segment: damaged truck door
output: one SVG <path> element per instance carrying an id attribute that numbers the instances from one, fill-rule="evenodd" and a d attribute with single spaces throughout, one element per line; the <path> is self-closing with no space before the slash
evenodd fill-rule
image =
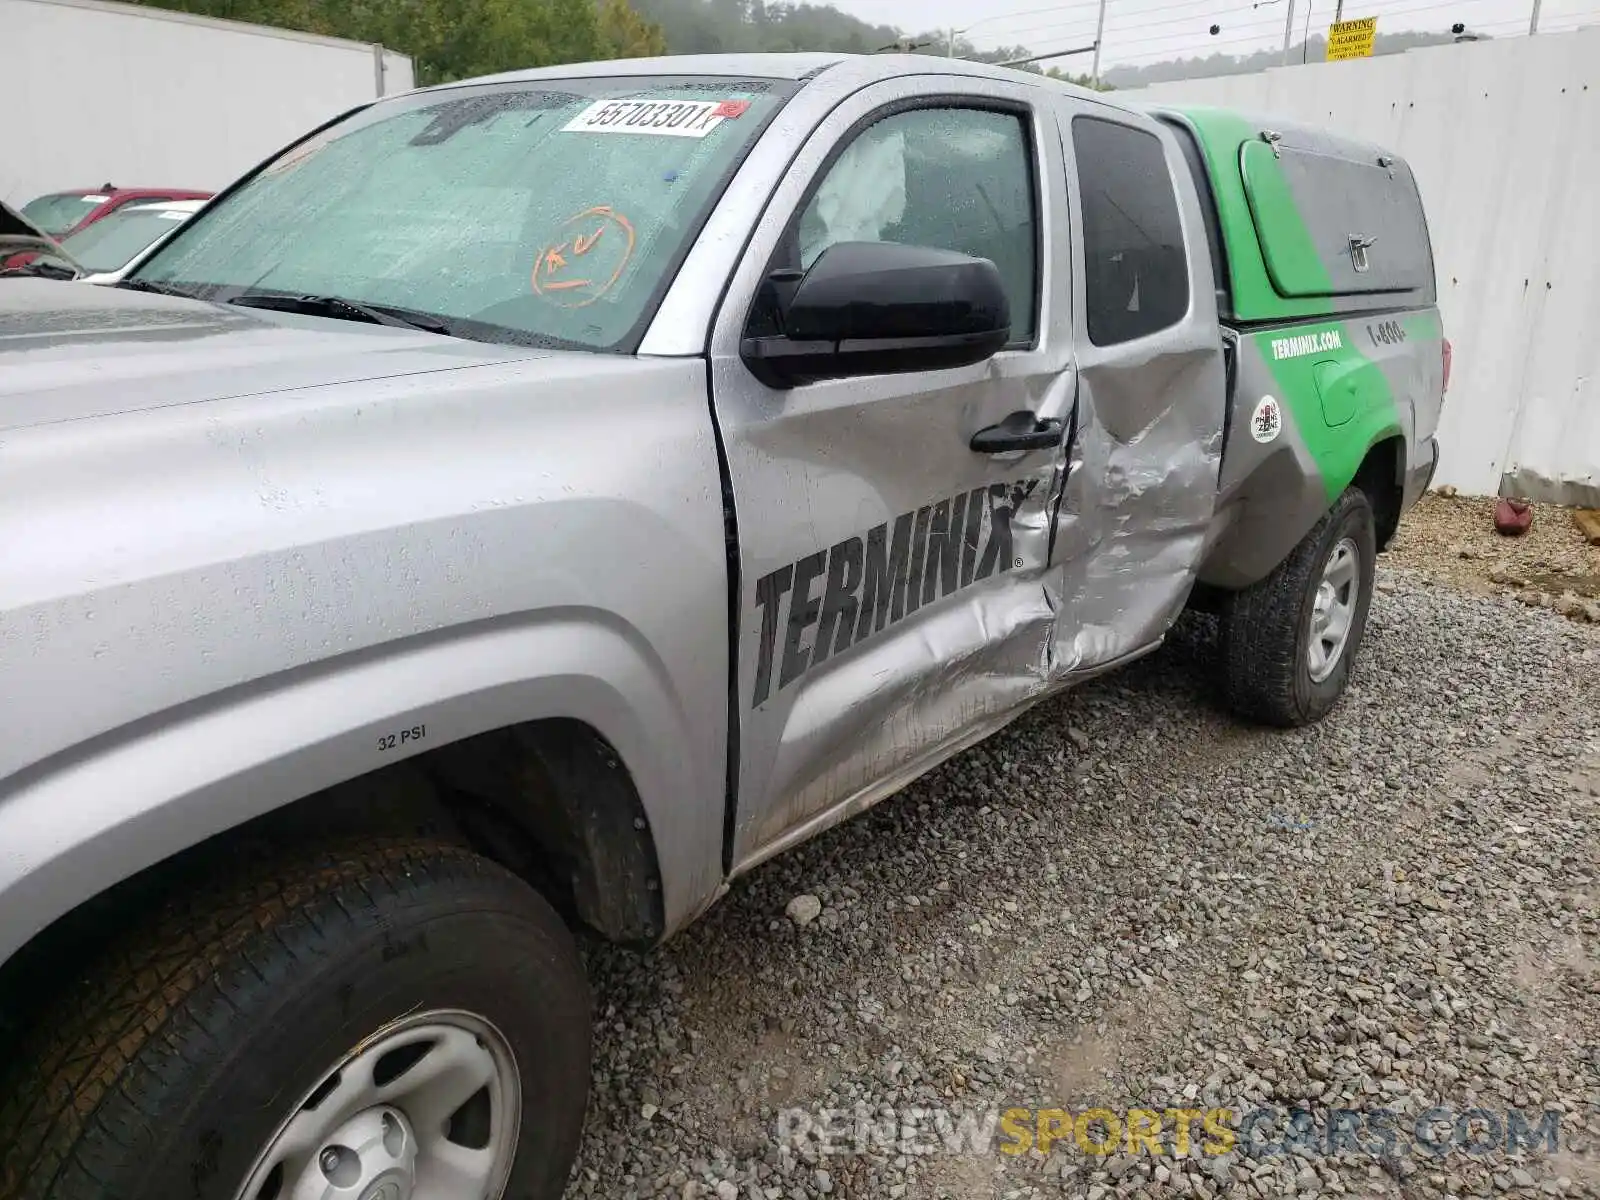
<path id="1" fill-rule="evenodd" d="M 741 869 L 892 792 L 937 759 L 993 730 L 1045 686 L 1054 614 L 1045 586 L 1073 397 L 1063 165 L 1058 130 L 1038 88 L 945 77 L 936 95 L 918 94 L 916 78 L 870 85 L 836 108 L 808 139 L 755 229 L 713 333 L 713 393 L 738 527 L 737 640 L 738 808 L 730 864 Z M 926 325 L 895 328 L 895 312 L 866 295 L 916 265 L 941 266 L 956 296 L 934 323 L 953 322 L 938 346 Z M 822 260 L 803 290 L 834 266 L 832 256 L 883 267 L 834 329 L 813 329 L 813 312 L 791 313 L 801 275 Z M 821 337 L 846 361 L 851 350 L 899 355 L 858 369 L 843 360 L 823 378 L 779 366 L 794 344 Z M 1001 285 L 1010 331 L 963 353 L 959 338 L 983 343 L 984 278 Z"/>
<path id="2" fill-rule="evenodd" d="M 1160 642 L 1188 599 L 1214 517 L 1227 394 L 1216 302 L 1199 197 L 1181 173 L 1181 158 L 1169 132 L 1142 115 L 1062 97 L 1061 120 L 1073 161 L 1071 196 L 1084 299 L 1074 321 L 1078 406 L 1072 465 L 1060 510 L 1053 561 L 1059 620 L 1051 675 L 1083 678 L 1146 651 Z"/>

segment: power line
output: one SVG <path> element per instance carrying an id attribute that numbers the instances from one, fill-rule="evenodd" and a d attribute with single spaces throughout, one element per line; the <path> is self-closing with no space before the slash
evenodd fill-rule
<path id="1" fill-rule="evenodd" d="M 1240 36 L 1216 37 L 1207 36 L 1203 44 L 1208 46 L 1234 44 L 1243 41 L 1276 36 L 1276 31 L 1281 29 L 1281 25 L 1274 20 L 1270 27 L 1262 26 L 1264 33 L 1244 33 Z M 1160 42 L 1168 42 L 1186 37 L 1183 32 L 1173 32 L 1141 38 L 1119 39 L 1112 43 L 1108 37 L 1108 43 L 1120 51 L 1122 47 L 1144 45 Z M 1231 34 L 1235 31 L 1231 28 L 1224 27 Z M 1236 27 L 1241 30 L 1249 27 Z"/>
<path id="2" fill-rule="evenodd" d="M 1047 14 L 1057 14 L 1077 8 L 1093 11 L 1097 8 L 1097 0 L 1088 0 L 1088 2 L 1074 5 L 1066 5 L 1060 4 L 1047 7 L 997 15 L 990 18 L 984 18 L 982 23 L 986 24 L 992 21 L 1000 21 Z"/>
<path id="3" fill-rule="evenodd" d="M 1087 35 L 1087 26 L 1075 23 L 1064 25 L 1046 25 L 1006 31 L 995 36 L 1007 39 L 1020 38 L 1041 33 L 1054 33 L 1058 37 L 1068 36 L 1065 31 L 1082 29 Z M 1135 32 L 1152 27 L 1160 26 L 1211 23 L 1208 19 L 1212 14 L 1196 13 L 1188 16 L 1169 18 L 1159 21 L 1141 21 L 1119 27 L 1124 31 Z M 1269 18 L 1263 21 L 1254 21 L 1249 24 L 1275 27 L 1279 25 L 1278 18 Z M 1117 32 L 1117 26 L 1107 29 L 1107 35 Z M 1168 36 L 1178 37 L 1181 33 L 1174 33 Z"/>
<path id="4" fill-rule="evenodd" d="M 1086 20 L 1038 26 L 1032 26 L 1014 30 L 994 31 L 986 31 L 980 36 L 1010 39 L 1038 33 L 1070 29 L 1091 29 L 1094 23 L 1094 17 Z"/>
<path id="5" fill-rule="evenodd" d="M 1210 14 L 1195 13 L 1190 15 L 1170 18 L 1159 21 L 1143 21 L 1123 27 L 1132 30 L 1136 30 L 1154 26 L 1204 22 Z M 1029 27 L 1023 29 L 1007 31 L 1001 36 L 1010 37 L 1019 37 L 1032 34 L 1085 27 L 1076 22 L 1068 25 L 1057 24 Z M 1271 23 L 1277 24 L 1275 17 Z"/>
<path id="6" fill-rule="evenodd" d="M 1365 6 L 1363 10 L 1368 16 L 1398 16 L 1430 11 L 1462 8 L 1466 4 L 1483 1 L 1479 0 L 1434 0 L 1434 2 L 1397 8 L 1378 8 L 1374 13 L 1372 4 Z M 1223 29 L 1229 31 L 1260 28 L 1274 31 L 1281 28 L 1281 23 L 1276 16 L 1237 23 L 1230 22 L 1224 17 L 1220 23 Z M 1159 34 L 1149 38 L 1127 40 L 1119 38 L 1118 45 L 1137 44 L 1142 41 L 1162 40 L 1183 36 L 1178 33 L 1168 34 Z M 1174 21 L 1152 22 L 1128 27 L 1130 32 L 1136 32 L 1153 25 L 1174 23 Z M 1525 18 L 1518 18 L 1512 23 L 1525 22 Z M 1181 23 L 1185 18 L 1178 18 L 1174 20 Z"/>
<path id="7" fill-rule="evenodd" d="M 1130 45 L 1136 46 L 1166 39 L 1158 38 L 1114 43 L 1121 65 L 1145 65 L 1155 62 L 1207 58 L 1213 53 L 1212 47 L 1233 45 L 1256 44 L 1264 51 L 1271 51 L 1277 48 L 1267 40 L 1276 37 L 1271 32 L 1263 34 L 1209 41 L 1198 47 L 1161 47 L 1125 53 L 1123 48 Z M 1466 25 L 1469 31 L 1482 31 L 1505 27 L 1526 29 L 1526 18 L 1518 17 L 1483 23 Z M 1578 14 L 1565 14 L 1557 19 L 1563 22 L 1580 21 L 1586 18 L 1600 18 L 1600 12 L 1587 12 Z M 1431 4 L 1423 7 L 1427 9 L 1460 8 L 1457 4 Z M 1567 32 L 1582 26 L 1570 26 L 1550 31 Z M 1549 28 L 1541 25 L 1541 34 Z M 1237 52 L 1228 57 L 1240 57 Z"/>
<path id="8" fill-rule="evenodd" d="M 1216 0 L 1182 0 L 1141 10 L 1134 23 L 1121 27 L 1133 33 L 1151 27 L 1183 24 L 1189 17 L 1173 17 L 1151 22 L 1143 18 L 1153 13 L 1187 10 L 1216 10 Z M 1394 8 L 1370 4 L 1366 6 L 1367 15 L 1397 16 L 1448 9 L 1458 9 L 1489 0 L 1446 0 L 1418 5 L 1406 3 Z M 1088 16 L 1076 21 L 1062 21 L 1002 30 L 985 29 L 975 36 L 985 39 L 1009 40 L 1027 35 L 1076 29 Z M 1046 13 L 1056 15 L 1074 11 L 1093 12 L 1097 4 L 1060 5 L 1005 14 L 992 19 L 1002 21 Z M 1241 24 L 1228 23 L 1224 16 L 1224 27 L 1230 29 L 1263 27 L 1275 29 L 1279 25 L 1276 17 Z M 1518 17 L 1479 25 L 1518 25 L 1523 23 L 1523 18 Z M 1571 20 L 1571 15 L 1551 18 L 1555 20 Z"/>
<path id="9" fill-rule="evenodd" d="M 1157 25 L 1185 24 L 1191 26 L 1199 25 L 1205 27 L 1218 22 L 1224 30 L 1234 30 L 1259 27 L 1264 28 L 1281 28 L 1282 20 L 1276 17 L 1233 23 L 1224 18 L 1209 20 L 1203 17 L 1179 18 L 1166 22 L 1149 23 L 1124 27 L 1126 31 L 1136 33 Z M 1152 36 L 1157 37 L 1182 36 L 1175 32 L 1170 34 L 1157 34 Z"/>
<path id="10" fill-rule="evenodd" d="M 1183 45 L 1187 33 L 1181 29 L 1140 37 L 1118 37 L 1115 28 L 1107 31 L 1105 45 L 1116 49 L 1119 59 L 1202 58 L 1215 54 L 1218 47 L 1262 43 L 1262 49 L 1272 49 L 1268 42 L 1275 40 L 1279 22 L 1275 17 L 1234 24 L 1223 20 L 1223 29 L 1241 35 L 1207 39 L 1197 44 Z M 1487 0 L 1432 0 L 1421 4 L 1404 3 L 1393 7 L 1376 2 L 1365 7 L 1365 15 L 1383 17 L 1413 17 L 1426 13 L 1468 8 Z M 1141 11 L 1136 23 L 1122 27 L 1131 34 L 1159 26 L 1180 26 L 1201 15 L 1172 17 L 1153 22 L 1142 18 L 1153 12 L 1206 9 L 1216 10 L 1216 0 L 1185 0 Z M 1078 27 L 1082 22 L 1053 23 L 1007 30 L 985 30 L 981 36 L 1007 40 L 1014 44 L 1026 35 L 1059 31 L 1060 40 L 1066 40 L 1068 30 Z M 1600 18 L 1600 12 L 1553 15 L 1544 29 L 1550 33 L 1578 28 L 1585 19 Z M 1527 25 L 1524 16 L 1483 22 L 1466 22 L 1468 30 L 1489 30 Z M 1081 5 L 1031 11 L 1038 12 L 1057 12 L 1090 7 Z M 1567 29 L 1560 30 L 1552 28 L 1558 22 Z M 1055 57 L 1048 52 L 1037 57 Z M 1141 46 L 1153 47 L 1146 50 L 1136 50 Z"/>
<path id="11" fill-rule="evenodd" d="M 1238 36 L 1221 37 L 1208 35 L 1198 30 L 1192 34 L 1180 31 L 1140 38 L 1107 38 L 1106 51 L 1114 50 L 1120 57 L 1126 48 L 1165 43 L 1165 51 L 1170 53 L 1194 48 L 1193 53 L 1203 55 L 1210 52 L 1209 47 L 1238 44 L 1242 42 L 1280 37 L 1281 26 L 1275 21 L 1271 27 L 1237 27 L 1227 29 L 1230 34 L 1237 32 Z M 1162 52 L 1159 46 L 1155 52 Z"/>
<path id="12" fill-rule="evenodd" d="M 1403 4 L 1393 8 L 1379 7 L 1374 11 L 1371 3 L 1362 10 L 1369 15 L 1378 17 L 1411 15 L 1417 13 L 1448 9 L 1459 10 L 1488 0 L 1438 0 L 1420 5 Z M 1516 19 L 1525 25 L 1526 17 Z"/>
<path id="13" fill-rule="evenodd" d="M 1119 27 L 1128 32 L 1138 32 L 1152 27 L 1178 25 L 1200 21 L 1215 14 L 1210 11 L 1187 16 L 1171 17 L 1156 21 L 1142 20 L 1144 12 L 1162 11 L 1162 9 L 1142 10 L 1136 22 Z M 987 31 L 981 36 L 1011 39 L 1039 33 L 1076 29 L 1080 24 L 1073 22 L 1033 26 L 993 33 Z M 1223 17 L 1223 26 L 1228 29 L 1258 28 L 1276 29 L 1281 26 L 1277 16 L 1235 24 Z M 1215 10 L 1215 0 L 1199 0 L 1195 3 L 1162 6 L 1167 10 L 1184 8 Z M 1144 41 L 1183 37 L 1181 31 L 1148 39 L 1136 39 Z M 1119 28 L 1115 26 L 1108 30 L 1107 42 Z M 1455 3 L 1440 4 L 1436 7 L 1452 7 L 1464 0 L 1455 0 Z M 1118 44 L 1135 44 L 1119 37 Z"/>
<path id="14" fill-rule="evenodd" d="M 1223 28 L 1229 32 L 1260 29 L 1262 33 L 1204 41 L 1193 53 L 1203 56 L 1209 46 L 1236 45 L 1246 41 L 1263 40 L 1276 35 L 1279 24 L 1276 17 L 1238 24 L 1223 22 Z M 1409 17 L 1428 12 L 1451 10 L 1458 11 L 1475 0 L 1433 0 L 1429 3 L 1403 5 L 1399 7 L 1377 7 L 1375 13 L 1370 6 L 1364 10 L 1367 14 L 1379 17 Z M 1107 43 L 1121 52 L 1124 48 L 1163 42 L 1172 42 L 1185 38 L 1182 30 L 1142 37 L 1107 39 Z M 1482 23 L 1467 22 L 1469 29 L 1479 29 L 1526 25 L 1526 18 L 1519 17 Z M 1571 21 L 1591 14 L 1564 14 L 1554 20 Z M 1173 52 L 1170 47 L 1166 50 L 1146 51 L 1156 54 Z M 1140 30 L 1145 26 L 1131 26 L 1129 32 Z M 1174 23 L 1169 21 L 1149 25 Z"/>
<path id="15" fill-rule="evenodd" d="M 1250 35 L 1238 38 L 1208 40 L 1202 49 L 1185 52 L 1183 48 L 1170 47 L 1143 51 L 1128 55 L 1124 55 L 1121 48 L 1125 43 L 1116 44 L 1119 60 L 1149 58 L 1153 56 L 1157 59 L 1166 58 L 1170 59 L 1187 57 L 1194 58 L 1205 58 L 1215 53 L 1215 47 L 1231 45 L 1258 44 L 1273 36 L 1270 32 L 1257 35 Z M 1263 49 L 1273 49 L 1269 43 Z"/>
<path id="16" fill-rule="evenodd" d="M 1207 20 L 1202 16 L 1185 16 L 1154 22 L 1142 22 L 1136 25 L 1128 26 L 1129 30 L 1136 31 L 1151 27 Z M 1276 27 L 1281 24 L 1281 19 L 1277 17 L 1255 19 L 1241 24 L 1271 26 Z M 1235 28 L 1240 27 L 1229 22 L 1226 17 L 1218 18 L 1225 28 Z M 1214 23 L 1208 20 L 1207 24 Z"/>
<path id="17" fill-rule="evenodd" d="M 1181 0 L 1177 3 L 1169 3 L 1141 10 L 1141 15 L 1152 13 L 1185 9 L 1201 9 L 1214 10 L 1217 6 L 1217 0 Z M 1037 10 L 1041 12 L 1064 12 L 1082 8 L 1094 11 L 1098 8 L 1097 4 L 1071 6 L 1060 6 L 1056 9 Z M 1007 36 L 1024 31 L 1012 30 L 1007 32 Z M 1011 14 L 1012 16 L 1037 15 L 1036 13 L 1022 14 Z M 1050 25 L 1031 28 L 1050 28 L 1056 26 Z M 982 36 L 989 36 L 987 29 Z M 1060 24 L 1070 24 L 1074 22 L 1066 22 Z"/>
<path id="18" fill-rule="evenodd" d="M 1587 18 L 1600 17 L 1600 13 L 1587 12 L 1576 14 L 1566 14 L 1541 20 L 1537 36 L 1555 32 L 1570 32 L 1583 27 L 1582 25 L 1572 25 L 1565 28 L 1554 28 L 1556 24 L 1562 22 L 1581 21 Z M 1467 32 L 1477 32 L 1490 29 L 1509 27 L 1526 29 L 1528 22 L 1527 17 L 1518 17 L 1478 23 L 1466 22 Z"/>

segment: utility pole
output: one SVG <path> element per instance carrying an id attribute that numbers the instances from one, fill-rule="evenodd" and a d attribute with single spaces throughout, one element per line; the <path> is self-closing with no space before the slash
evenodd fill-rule
<path id="1" fill-rule="evenodd" d="M 1283 46 L 1282 59 L 1283 65 L 1290 65 L 1290 50 L 1292 39 L 1292 31 L 1295 9 L 1294 0 L 1288 0 Z"/>
<path id="2" fill-rule="evenodd" d="M 1533 0 L 1532 11 L 1530 20 L 1529 33 L 1530 36 L 1536 34 L 1538 25 L 1541 4 L 1541 0 Z"/>
<path id="3" fill-rule="evenodd" d="M 947 51 L 947 57 L 955 58 L 955 47 L 957 31 L 953 26 L 948 30 Z"/>
<path id="4" fill-rule="evenodd" d="M 1097 89 L 1101 79 L 1100 69 L 1107 0 L 1099 0 L 1097 27 L 1094 44 L 1094 54 L 1091 78 L 1094 85 Z"/>
<path id="5" fill-rule="evenodd" d="M 1333 19 L 1335 24 L 1342 20 L 1342 13 L 1344 4 L 1344 0 L 1337 0 L 1335 14 Z M 1537 0 L 1534 1 L 1537 5 Z"/>

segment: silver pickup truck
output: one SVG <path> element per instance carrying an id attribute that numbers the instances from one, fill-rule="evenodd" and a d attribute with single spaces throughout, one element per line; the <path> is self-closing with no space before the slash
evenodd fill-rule
<path id="1" fill-rule="evenodd" d="M 591 1016 L 575 933 L 646 947 L 677 932 L 762 860 L 871 805 L 1047 696 L 1155 649 L 1187 605 L 1218 614 L 1221 700 L 1247 718 L 1287 727 L 1320 719 L 1343 691 L 1363 633 L 1377 554 L 1429 479 L 1448 364 L 1421 206 L 1409 168 L 1378 149 L 1216 111 L 1147 111 L 1020 72 L 928 57 L 776 56 L 610 62 L 523 73 L 392 97 L 344 115 L 249 173 L 111 287 L 24 277 L 0 283 L 0 1188 L 5 1200 L 449 1200 L 560 1195 L 585 1118 Z"/>

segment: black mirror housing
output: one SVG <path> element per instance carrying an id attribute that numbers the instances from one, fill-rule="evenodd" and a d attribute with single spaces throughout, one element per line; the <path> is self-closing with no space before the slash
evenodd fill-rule
<path id="1" fill-rule="evenodd" d="M 841 242 L 827 248 L 800 279 L 780 310 L 781 336 L 744 338 L 741 355 L 753 373 L 770 386 L 784 388 L 831 378 L 953 368 L 984 361 L 1010 340 L 1010 309 L 1001 277 L 994 263 L 947 250 L 885 242 Z"/>

